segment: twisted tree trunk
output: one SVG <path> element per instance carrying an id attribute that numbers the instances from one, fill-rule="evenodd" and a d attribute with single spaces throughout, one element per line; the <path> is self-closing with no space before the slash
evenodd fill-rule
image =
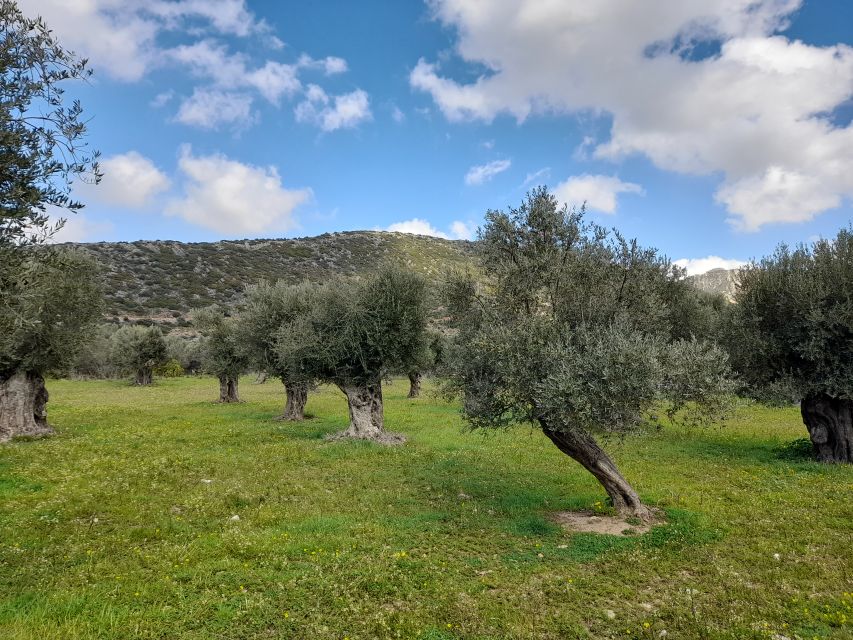
<path id="1" fill-rule="evenodd" d="M 596 478 L 605 489 L 617 513 L 624 517 L 635 517 L 645 522 L 652 521 L 652 513 L 642 502 L 633 487 L 627 482 L 611 459 L 591 435 L 581 430 L 564 431 L 551 429 L 541 418 L 540 423 L 544 433 L 560 450 L 580 464 Z"/>
<path id="2" fill-rule="evenodd" d="M 384 428 L 384 418 L 381 382 L 377 381 L 373 383 L 357 384 L 342 384 L 338 385 L 347 398 L 350 422 L 348 428 L 336 437 L 370 440 L 384 444 L 398 444 L 404 442 L 405 438 L 401 435 L 387 432 Z"/>
<path id="3" fill-rule="evenodd" d="M 410 388 L 407 398 L 415 398 L 419 397 L 421 388 L 421 380 L 422 376 L 420 372 L 416 371 L 408 373 L 408 378 L 410 382 Z"/>
<path id="4" fill-rule="evenodd" d="M 134 382 L 137 385 L 144 386 L 152 384 L 153 376 L 152 367 L 145 366 L 137 369 Z"/>
<path id="5" fill-rule="evenodd" d="M 235 403 L 240 402 L 238 391 L 238 387 L 239 381 L 237 377 L 224 375 L 219 377 L 220 390 L 219 403 Z"/>
<path id="6" fill-rule="evenodd" d="M 55 431 L 48 425 L 46 417 L 46 406 L 48 395 L 42 375 L 34 372 L 18 372 L 7 378 L 0 378 L 0 442 L 5 442 L 15 437 L 37 437 L 51 434 Z"/>
<path id="7" fill-rule="evenodd" d="M 300 421 L 304 420 L 304 412 L 307 401 L 309 384 L 306 382 L 284 382 L 286 394 L 286 402 L 283 415 L 279 419 L 287 421 Z"/>
<path id="8" fill-rule="evenodd" d="M 820 462 L 837 463 L 853 463 L 853 401 L 833 397 L 826 394 L 816 394 L 807 397 L 801 401 L 801 414 L 810 436 L 815 456 Z"/>

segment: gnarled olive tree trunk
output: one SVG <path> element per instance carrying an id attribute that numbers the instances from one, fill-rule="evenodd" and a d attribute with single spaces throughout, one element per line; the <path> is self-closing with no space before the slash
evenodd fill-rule
<path id="1" fill-rule="evenodd" d="M 219 376 L 220 391 L 219 400 L 220 403 L 235 403 L 240 402 L 238 390 L 239 379 L 235 377 L 225 375 L 223 376 Z"/>
<path id="2" fill-rule="evenodd" d="M 153 378 L 153 373 L 151 367 L 141 367 L 137 369 L 135 377 L 134 384 L 144 386 L 152 384 Z"/>
<path id="3" fill-rule="evenodd" d="M 853 463 L 853 401 L 833 397 L 826 394 L 815 394 L 801 400 L 801 415 L 809 433 L 817 460 L 830 463 Z"/>
<path id="4" fill-rule="evenodd" d="M 300 421 L 304 420 L 304 412 L 308 396 L 309 384 L 306 382 L 283 382 L 285 387 L 286 395 L 286 400 L 284 412 L 279 419 L 287 421 Z"/>
<path id="5" fill-rule="evenodd" d="M 408 378 L 410 382 L 410 388 L 407 398 L 415 398 L 419 397 L 421 388 L 421 380 L 422 376 L 420 372 L 416 371 L 408 373 Z"/>
<path id="6" fill-rule="evenodd" d="M 48 395 L 43 378 L 40 374 L 32 372 L 18 372 L 7 378 L 0 378 L 0 442 L 4 442 L 16 437 L 34 437 L 48 435 L 54 433 L 53 429 L 48 425 L 46 417 L 46 406 Z"/>
<path id="7" fill-rule="evenodd" d="M 611 459 L 591 435 L 581 430 L 570 430 L 566 431 L 551 429 L 544 420 L 539 419 L 544 433 L 560 450 L 580 464 L 596 478 L 605 489 L 615 509 L 621 516 L 634 517 L 648 523 L 652 518 L 652 513 L 642 502 L 633 487 L 627 482 Z"/>
<path id="8" fill-rule="evenodd" d="M 385 444 L 398 444 L 404 442 L 405 438 L 401 435 L 387 432 L 384 427 L 384 414 L 381 381 L 371 383 L 351 384 L 338 384 L 339 389 L 347 396 L 350 423 L 347 429 L 339 434 L 337 437 L 369 440 Z"/>

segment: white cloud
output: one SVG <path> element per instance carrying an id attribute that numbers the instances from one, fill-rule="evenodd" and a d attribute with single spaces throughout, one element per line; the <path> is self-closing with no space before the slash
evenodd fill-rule
<path id="1" fill-rule="evenodd" d="M 296 63 L 298 67 L 303 68 L 322 70 L 327 76 L 341 74 L 348 71 L 348 65 L 346 60 L 342 58 L 334 56 L 330 56 L 320 59 L 315 59 L 307 54 L 302 54 Z"/>
<path id="2" fill-rule="evenodd" d="M 372 119 L 368 95 L 365 91 L 358 89 L 349 93 L 330 97 L 318 85 L 310 85 L 306 91 L 306 99 L 297 105 L 294 112 L 298 122 L 315 124 L 324 131 L 329 132 L 344 128 L 353 128 L 366 121 Z"/>
<path id="3" fill-rule="evenodd" d="M 476 225 L 470 222 L 454 221 L 451 225 L 450 229 L 451 231 L 451 236 L 455 239 L 471 240 L 475 237 L 477 228 Z"/>
<path id="4" fill-rule="evenodd" d="M 733 224 L 750 231 L 770 222 L 794 222 L 809 219 L 853 195 L 853 125 L 837 126 L 827 116 L 853 96 L 853 46 L 812 46 L 780 35 L 791 15 L 802 5 L 802 0 L 681 0 L 584 2 L 580 0 L 507 0 L 498 4 L 464 0 L 433 0 L 431 6 L 437 19 L 457 33 L 456 52 L 463 59 L 486 67 L 488 71 L 472 82 L 462 83 L 442 74 L 437 64 L 421 59 L 409 75 L 412 88 L 427 92 L 449 120 L 490 120 L 507 113 L 521 121 L 535 113 L 605 113 L 613 119 L 609 139 L 595 146 L 587 140 L 577 152 L 615 161 L 631 154 L 643 154 L 661 169 L 682 173 L 722 176 L 716 199 L 728 208 Z M 718 54 L 690 58 L 698 45 L 719 47 Z"/>
<path id="5" fill-rule="evenodd" d="M 688 275 L 696 275 L 704 273 L 711 270 L 720 268 L 729 270 L 734 269 L 738 269 L 746 265 L 748 262 L 735 259 L 727 259 L 716 256 L 708 256 L 704 258 L 689 259 L 685 258 L 673 261 L 674 264 L 687 270 Z"/>
<path id="6" fill-rule="evenodd" d="M 588 209 L 610 214 L 615 213 L 617 206 L 617 196 L 621 193 L 630 193 L 643 194 L 644 192 L 641 186 L 633 183 L 624 182 L 613 176 L 583 174 L 585 175 L 573 176 L 557 185 L 553 191 L 555 197 L 569 206 L 580 206 L 585 202 Z"/>
<path id="7" fill-rule="evenodd" d="M 94 222 L 82 214 L 66 214 L 58 216 L 66 220 L 64 226 L 55 234 L 49 240 L 50 243 L 81 242 L 88 242 L 100 240 L 114 231 L 114 227 L 113 223 L 108 221 L 102 222 Z"/>
<path id="8" fill-rule="evenodd" d="M 196 88 L 191 96 L 183 101 L 175 117 L 176 122 L 206 129 L 217 129 L 222 125 L 232 125 L 237 129 L 243 129 L 253 124 L 254 120 L 251 110 L 253 99 L 247 94 Z"/>
<path id="9" fill-rule="evenodd" d="M 323 59 L 323 64 L 326 75 L 334 75 L 344 73 L 349 69 L 346 60 L 339 57 L 330 56 Z"/>
<path id="10" fill-rule="evenodd" d="M 385 230 L 393 232 L 397 232 L 436 237 L 446 239 L 464 239 L 469 240 L 473 238 L 476 232 L 476 228 L 474 224 L 470 222 L 455 221 L 451 223 L 449 233 L 441 231 L 425 220 L 418 218 L 408 220 L 391 224 Z"/>
<path id="11" fill-rule="evenodd" d="M 134 150 L 123 154 L 116 155 L 103 159 L 100 164 L 104 175 L 99 185 L 81 184 L 81 192 L 92 198 L 109 205 L 131 208 L 141 208 L 147 205 L 153 197 L 167 189 L 170 183 L 168 177 L 154 165 L 152 161 Z"/>
<path id="12" fill-rule="evenodd" d="M 173 99 L 175 94 L 173 90 L 169 90 L 164 92 L 158 93 L 149 103 L 151 107 L 156 108 L 162 108 L 167 104 Z"/>
<path id="13" fill-rule="evenodd" d="M 419 218 L 414 218 L 406 221 L 394 223 L 387 227 L 387 231 L 404 233 L 437 237 L 446 239 L 450 238 L 448 234 L 438 230 L 427 221 Z"/>
<path id="14" fill-rule="evenodd" d="M 206 39 L 187 45 L 179 45 L 167 51 L 165 55 L 171 60 L 188 67 L 195 76 L 209 80 L 216 88 L 229 90 L 244 89 L 255 89 L 271 103 L 277 105 L 282 96 L 291 96 L 301 90 L 301 83 L 298 77 L 298 65 L 290 65 L 268 60 L 263 66 L 251 69 L 247 57 L 239 53 L 230 53 L 225 45 Z"/>
<path id="15" fill-rule="evenodd" d="M 496 175 L 510 168 L 512 162 L 508 159 L 493 161 L 483 165 L 479 165 L 471 167 L 465 176 L 464 180 L 467 185 L 471 186 L 476 185 L 480 185 L 491 180 Z"/>
<path id="16" fill-rule="evenodd" d="M 124 81 L 136 81 L 160 63 L 162 51 L 157 37 L 166 32 L 182 30 L 234 35 L 243 37 L 269 31 L 268 25 L 254 18 L 243 0 L 124 0 L 92 0 L 80 1 L 58 0 L 21 0 L 20 5 L 25 14 L 42 16 L 64 46 L 91 60 L 94 69 Z"/>
<path id="17" fill-rule="evenodd" d="M 523 188 L 538 182 L 546 181 L 550 178 L 551 172 L 550 167 L 545 167 L 534 172 L 527 174 L 521 186 Z"/>
<path id="18" fill-rule="evenodd" d="M 392 118 L 395 122 L 399 124 L 403 123 L 406 119 L 406 114 L 396 105 L 392 106 L 391 114 Z"/>
<path id="19" fill-rule="evenodd" d="M 179 216 L 190 222 L 216 231 L 229 236 L 244 235 L 255 235 L 265 232 L 283 232 L 296 227 L 294 210 L 312 197 L 311 189 L 287 189 L 282 186 L 281 179 L 275 167 L 259 167 L 232 160 L 223 155 L 194 156 L 190 147 L 184 146 L 181 150 L 179 158 L 179 168 L 185 179 L 183 197 L 171 201 L 166 208 L 166 214 Z"/>

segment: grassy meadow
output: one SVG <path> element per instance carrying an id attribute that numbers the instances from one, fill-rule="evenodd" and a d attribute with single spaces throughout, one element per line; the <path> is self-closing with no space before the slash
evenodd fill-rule
<path id="1" fill-rule="evenodd" d="M 726 427 L 690 431 L 669 427 L 610 442 L 607 447 L 645 499 L 666 511 L 669 522 L 635 538 L 565 532 L 548 518 L 552 511 L 601 507 L 605 494 L 596 481 L 531 427 L 490 434 L 465 432 L 456 408 L 427 392 L 418 400 L 407 400 L 403 381 L 386 386 L 386 427 L 408 435 L 409 443 L 397 448 L 322 439 L 346 425 L 346 403 L 337 389 L 325 388 L 309 398 L 310 420 L 297 425 L 273 420 L 283 406 L 283 387 L 274 381 L 258 386 L 246 377 L 241 384 L 242 405 L 216 405 L 217 383 L 213 378 L 159 379 L 152 388 L 136 388 L 119 381 L 50 381 L 50 421 L 59 429 L 55 438 L 0 446 L 0 639 L 150 638 L 473 639 L 660 638 L 853 638 L 853 468 L 809 462 L 801 440 L 806 435 L 797 409 L 770 409 L 744 404 Z"/>

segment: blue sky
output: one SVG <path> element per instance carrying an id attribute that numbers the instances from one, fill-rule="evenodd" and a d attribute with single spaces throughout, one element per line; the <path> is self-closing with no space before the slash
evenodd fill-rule
<path id="1" fill-rule="evenodd" d="M 96 77 L 90 85 L 73 87 L 90 117 L 91 145 L 103 152 L 104 184 L 78 189 L 87 209 L 70 221 L 60 238 L 85 241 L 155 239 L 206 241 L 228 238 L 304 236 L 339 230 L 390 229 L 469 238 L 488 209 L 518 205 L 528 188 L 544 183 L 570 205 L 587 201 L 590 218 L 658 248 L 674 259 L 716 258 L 690 264 L 691 270 L 727 265 L 769 252 L 777 243 L 807 241 L 851 224 L 853 189 L 853 4 L 847 0 L 680 0 L 587 2 L 564 0 L 500 0 L 272 2 L 232 0 L 20 0 L 24 12 L 43 15 L 65 45 L 90 58 Z"/>

